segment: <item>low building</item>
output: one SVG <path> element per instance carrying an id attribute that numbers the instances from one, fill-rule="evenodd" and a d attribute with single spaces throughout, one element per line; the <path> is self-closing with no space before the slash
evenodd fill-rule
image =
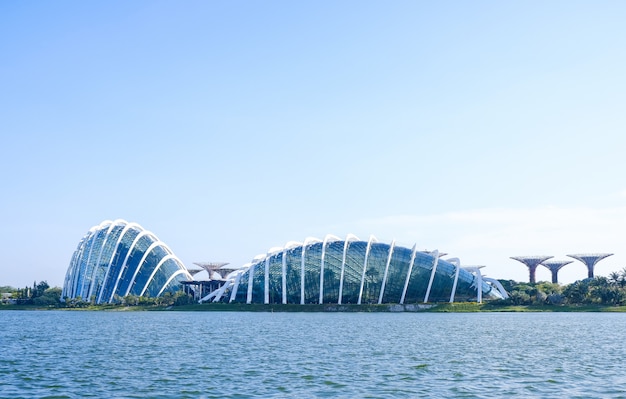
<path id="1" fill-rule="evenodd" d="M 414 246 L 410 248 L 378 242 L 374 236 L 365 242 L 351 234 L 344 240 L 329 234 L 324 240 L 309 238 L 302 243 L 290 242 L 283 247 L 270 249 L 267 253 L 255 257 L 252 262 L 229 274 L 220 288 L 203 297 L 200 301 L 271 304 L 402 304 L 433 302 L 476 301 L 505 298 L 506 293 L 498 282 L 492 279 L 482 278 L 478 267 L 464 269 L 457 258 L 442 260 L 437 251 L 420 251 Z"/>

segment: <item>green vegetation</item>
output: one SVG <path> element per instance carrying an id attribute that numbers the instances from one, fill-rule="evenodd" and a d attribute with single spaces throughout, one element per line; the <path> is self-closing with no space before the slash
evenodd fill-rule
<path id="1" fill-rule="evenodd" d="M 525 283 L 519 283 L 512 281 L 500 281 L 511 297 L 505 300 L 493 301 L 489 304 L 494 307 L 501 306 L 520 306 L 567 305 L 579 308 L 590 305 L 601 306 L 626 306 L 626 267 L 619 272 L 613 272 L 608 277 L 596 277 L 592 279 L 579 280 L 571 284 L 563 286 L 551 283 L 541 282 L 535 284 Z"/>
<path id="2" fill-rule="evenodd" d="M 18 289 L 6 286 L 0 288 L 0 292 L 2 295 L 2 305 L 23 305 L 21 306 L 33 305 L 39 307 L 57 307 L 61 306 L 61 288 L 55 287 L 51 288 L 45 280 L 39 283 L 35 281 L 32 287 L 26 287 Z"/>
<path id="3" fill-rule="evenodd" d="M 129 295 L 124 297 L 116 296 L 112 304 L 95 305 L 95 296 L 87 300 L 80 298 L 61 300 L 61 288 L 51 287 L 44 281 L 25 288 L 1 287 L 2 301 L 0 309 L 60 309 L 109 310 L 157 310 L 206 311 L 303 312 L 401 312 L 405 311 L 450 312 L 600 312 L 626 312 L 626 267 L 619 272 L 612 273 L 607 277 L 599 277 L 577 281 L 571 284 L 565 285 L 542 282 L 534 284 L 517 282 L 510 280 L 499 280 L 510 295 L 508 299 L 492 301 L 483 304 L 471 303 L 446 303 L 426 305 L 306 305 L 293 304 L 279 305 L 210 303 L 206 304 L 197 304 L 192 298 L 181 291 L 174 293 L 165 293 L 162 297 L 153 298 Z"/>

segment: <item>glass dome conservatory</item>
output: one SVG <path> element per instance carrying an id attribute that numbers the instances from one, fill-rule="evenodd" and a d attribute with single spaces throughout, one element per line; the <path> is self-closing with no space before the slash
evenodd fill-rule
<path id="1" fill-rule="evenodd" d="M 173 254 L 171 250 L 152 233 L 135 224 L 119 219 L 114 221 L 107 220 L 96 226 L 92 227 L 80 241 L 67 270 L 62 291 L 62 298 L 80 298 L 98 303 L 111 303 L 117 297 L 129 295 L 157 297 L 168 291 L 175 291 L 181 288 L 181 282 L 192 278 L 181 261 Z"/>
<path id="2" fill-rule="evenodd" d="M 410 304 L 428 302 L 480 301 L 484 299 L 501 299 L 507 294 L 496 280 L 486 278 L 481 275 L 478 267 L 461 267 L 460 262 L 457 258 L 442 260 L 438 252 L 417 251 L 416 246 L 410 248 L 378 242 L 373 236 L 365 242 L 350 234 L 345 240 L 329 235 L 323 240 L 308 237 L 303 243 L 289 242 L 283 247 L 269 249 L 268 253 L 255 257 L 252 262 L 228 275 L 223 286 L 201 299 L 201 301 L 271 304 Z"/>

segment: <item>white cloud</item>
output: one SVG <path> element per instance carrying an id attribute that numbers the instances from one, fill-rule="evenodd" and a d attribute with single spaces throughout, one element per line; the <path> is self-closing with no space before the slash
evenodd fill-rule
<path id="1" fill-rule="evenodd" d="M 616 254 L 599 263 L 596 267 L 596 275 L 607 275 L 626 266 L 625 254 L 620 253 L 626 233 L 626 206 L 605 209 L 544 207 L 533 209 L 479 209 L 428 215 L 399 215 L 360 221 L 358 227 L 362 235 L 373 233 L 380 239 L 396 238 L 408 246 L 416 242 L 421 249 L 438 249 L 460 258 L 463 264 L 475 264 L 486 265 L 485 273 L 497 278 L 509 278 L 521 281 L 527 280 L 527 270 L 524 265 L 510 259 L 511 256 L 530 255 L 551 255 L 558 259 L 569 259 L 566 254 L 607 252 Z M 566 283 L 586 277 L 586 268 L 576 261 L 559 271 L 559 281 Z M 538 268 L 537 279 L 549 280 L 550 274 L 546 268 Z"/>

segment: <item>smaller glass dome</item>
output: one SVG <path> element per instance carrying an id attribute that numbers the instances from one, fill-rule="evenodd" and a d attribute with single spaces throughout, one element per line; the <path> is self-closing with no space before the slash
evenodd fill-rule
<path id="1" fill-rule="evenodd" d="M 115 298 L 130 295 L 156 297 L 166 292 L 178 291 L 181 281 L 191 280 L 191 276 L 181 261 L 175 256 L 171 250 L 152 233 L 144 229 L 138 224 L 119 219 L 114 221 L 107 220 L 96 226 L 92 227 L 80 241 L 71 259 L 65 278 L 61 298 L 79 298 L 100 304 L 113 302 Z"/>

